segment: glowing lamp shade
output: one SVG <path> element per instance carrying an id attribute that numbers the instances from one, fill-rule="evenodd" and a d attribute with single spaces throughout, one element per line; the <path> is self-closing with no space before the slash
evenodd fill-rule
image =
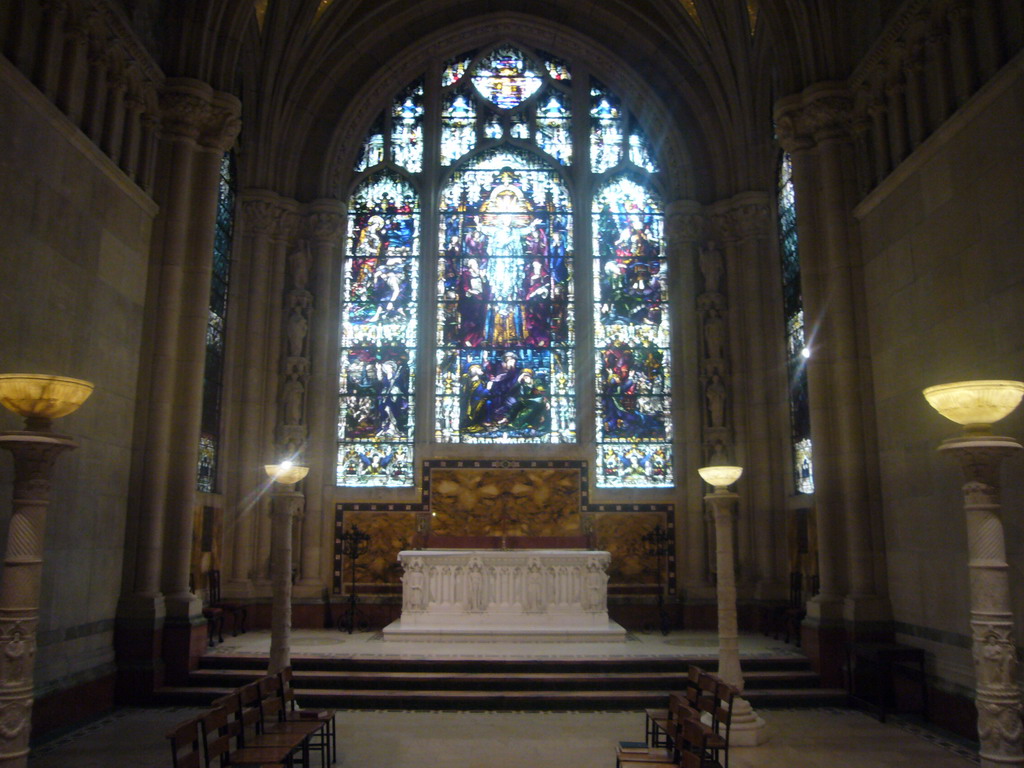
<path id="1" fill-rule="evenodd" d="M 949 383 L 926 388 L 922 391 L 929 404 L 943 416 L 965 427 L 967 432 L 985 433 L 991 425 L 1009 415 L 1017 406 L 1024 395 L 1024 382 L 1000 380 L 981 380 Z"/>
<path id="2" fill-rule="evenodd" d="M 32 426 L 43 426 L 50 420 L 68 415 L 77 410 L 92 393 L 94 386 L 91 382 L 60 376 L 33 374 L 0 374 L 0 404 L 23 417 L 30 422 L 37 422 Z"/>
<path id="3" fill-rule="evenodd" d="M 284 485 L 288 485 L 296 483 L 305 478 L 309 471 L 309 467 L 294 464 L 288 460 L 279 464 L 271 464 L 265 465 L 265 470 L 268 476 L 274 481 Z"/>
<path id="4" fill-rule="evenodd" d="M 736 482 L 740 477 L 744 468 L 737 466 L 710 466 L 697 469 L 703 480 L 716 488 L 724 488 Z"/>

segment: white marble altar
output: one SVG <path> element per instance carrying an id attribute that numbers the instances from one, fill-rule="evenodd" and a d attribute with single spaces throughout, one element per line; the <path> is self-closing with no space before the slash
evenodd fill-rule
<path id="1" fill-rule="evenodd" d="M 497 639 L 516 637 L 540 640 L 625 640 L 625 630 L 607 617 L 607 587 L 610 553 L 605 551 L 558 549 L 500 550 L 458 549 L 431 549 L 400 552 L 398 557 L 403 569 L 402 617 L 384 629 L 384 639 Z"/>

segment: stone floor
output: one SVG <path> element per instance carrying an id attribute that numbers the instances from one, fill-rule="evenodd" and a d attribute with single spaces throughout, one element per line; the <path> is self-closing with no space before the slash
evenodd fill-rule
<path id="1" fill-rule="evenodd" d="M 338 711 L 339 767 L 353 768 L 614 768 L 614 745 L 621 740 L 643 740 L 645 716 L 640 712 L 420 712 Z M 960 768 L 977 763 L 976 747 L 897 718 L 884 724 L 857 710 L 828 708 L 801 710 L 758 710 L 770 728 L 770 741 L 761 747 L 732 749 L 730 768 Z M 631 633 L 620 643 L 438 643 L 382 640 L 379 632 L 359 632 L 349 635 L 331 630 L 294 630 L 292 640 L 292 656 L 524 658 L 682 657 L 716 657 L 716 634 L 709 632 Z M 124 765 L 158 768 L 171 765 L 165 735 L 173 726 L 201 710 L 181 707 L 119 709 L 99 720 L 37 744 L 30 755 L 29 768 L 107 768 Z M 269 632 L 252 631 L 216 646 L 210 654 L 268 654 Z M 798 648 L 755 634 L 740 637 L 741 656 L 801 655 Z"/>
<path id="2" fill-rule="evenodd" d="M 638 712 L 547 713 L 340 711 L 338 717 L 339 756 L 337 766 L 347 768 L 613 768 L 616 741 L 643 739 L 644 715 Z M 733 748 L 730 768 L 965 768 L 978 762 L 976 755 L 961 745 L 900 721 L 883 724 L 863 712 L 843 709 L 815 709 L 807 710 L 764 710 L 760 712 L 771 730 L 770 742 L 759 747 Z M 170 753 L 163 736 L 171 727 L 199 710 L 177 707 L 157 709 L 126 708 L 37 747 L 30 756 L 29 768 L 109 768 L 113 766 L 170 767 Z"/>

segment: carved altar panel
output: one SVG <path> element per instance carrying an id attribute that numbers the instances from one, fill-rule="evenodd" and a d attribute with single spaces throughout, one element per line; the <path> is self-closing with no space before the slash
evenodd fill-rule
<path id="1" fill-rule="evenodd" d="M 560 633 L 591 635 L 618 639 L 625 633 L 619 626 L 609 621 L 607 609 L 607 569 L 611 559 L 608 552 L 590 550 L 534 549 L 530 550 L 425 550 L 403 551 L 398 555 L 403 569 L 403 602 L 401 619 L 385 629 L 384 638 L 401 639 L 426 633 L 480 634 L 539 633 L 555 638 Z"/>

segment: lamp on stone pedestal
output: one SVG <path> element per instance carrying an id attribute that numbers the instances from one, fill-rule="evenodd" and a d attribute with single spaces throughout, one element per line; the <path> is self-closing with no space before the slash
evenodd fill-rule
<path id="1" fill-rule="evenodd" d="M 991 380 L 950 383 L 926 388 L 923 393 L 929 404 L 942 415 L 964 427 L 964 436 L 947 439 L 938 447 L 961 464 L 966 479 L 963 488 L 968 544 L 972 646 L 976 678 L 975 702 L 977 707 L 981 765 L 985 767 L 1024 765 L 1024 735 L 1021 728 L 1021 709 L 1013 615 L 1011 610 L 1003 525 L 1000 516 L 1000 464 L 1004 458 L 1023 448 L 1015 439 L 992 434 L 991 425 L 1012 413 L 1024 395 L 1024 382 Z"/>
<path id="2" fill-rule="evenodd" d="M 715 522 L 716 541 L 719 660 L 718 673 L 721 678 L 742 693 L 744 685 L 739 656 L 733 538 L 733 522 L 735 505 L 739 498 L 738 494 L 729 491 L 728 486 L 736 482 L 744 471 L 740 466 L 710 466 L 698 469 L 701 478 L 716 490 L 704 497 L 711 507 Z M 739 746 L 756 746 L 768 740 L 767 724 L 754 712 L 747 699 L 737 696 L 733 701 L 730 729 L 730 743 Z"/>
<path id="3" fill-rule="evenodd" d="M 266 473 L 276 485 L 272 500 L 271 519 L 271 569 L 272 591 L 271 642 L 268 673 L 274 674 L 290 664 L 292 527 L 292 521 L 303 501 L 303 495 L 293 487 L 305 477 L 310 469 L 287 460 L 279 464 L 264 465 Z"/>
<path id="4" fill-rule="evenodd" d="M 51 432 L 51 421 L 74 412 L 89 396 L 94 388 L 92 383 L 71 378 L 36 374 L 0 374 L 0 404 L 25 418 L 25 430 L 0 433 L 0 446 L 12 452 L 15 469 L 12 505 L 0 593 L 0 724 L 0 766 L 27 766 L 33 694 L 33 679 L 45 532 L 45 518 L 49 500 L 52 470 L 59 454 L 78 446 L 70 437 Z"/>

